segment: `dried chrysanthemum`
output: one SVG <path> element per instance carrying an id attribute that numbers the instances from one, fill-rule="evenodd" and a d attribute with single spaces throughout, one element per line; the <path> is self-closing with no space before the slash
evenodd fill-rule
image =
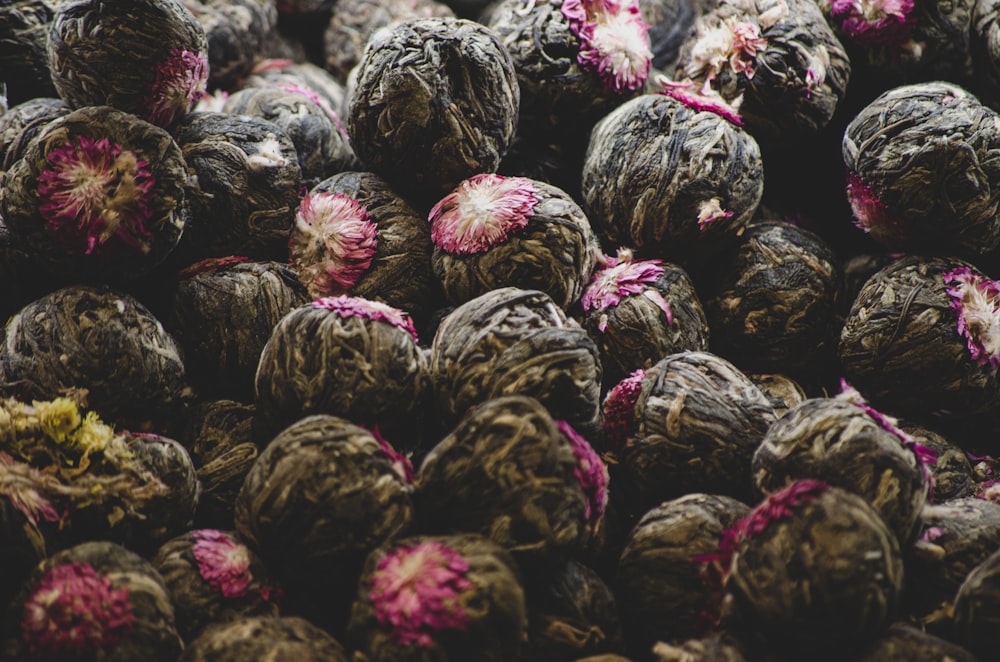
<path id="1" fill-rule="evenodd" d="M 363 659 L 373 662 L 414 661 L 432 659 L 472 659 L 497 662 L 516 659 L 527 627 L 524 594 L 516 565 L 505 551 L 485 538 L 474 535 L 406 538 L 372 552 L 366 560 L 348 630 L 348 639 Z"/>
<path id="2" fill-rule="evenodd" d="M 629 438 L 636 432 L 638 425 L 636 410 L 636 406 L 642 391 L 642 383 L 646 374 L 646 370 L 641 368 L 634 371 L 609 390 L 602 404 L 604 440 L 607 447 L 614 452 L 621 449 Z"/>
<path id="3" fill-rule="evenodd" d="M 581 208 L 567 193 L 546 183 L 521 177 L 508 177 L 492 174 L 479 174 L 465 180 L 451 193 L 439 201 L 430 211 L 431 235 L 435 248 L 432 258 L 432 267 L 449 301 L 458 305 L 494 289 L 510 286 L 543 291 L 565 310 L 579 299 L 595 265 L 599 250 L 597 238 Z"/>
<path id="4" fill-rule="evenodd" d="M 244 662 L 248 660 L 300 660 L 313 659 L 328 662 L 348 662 L 350 658 L 341 644 L 328 633 L 305 619 L 297 616 L 280 617 L 253 617 L 236 620 L 230 623 L 209 629 L 186 646 L 179 662 Z"/>
<path id="5" fill-rule="evenodd" d="M 96 0 L 72 0 L 59 5 L 49 32 L 48 49 L 52 78 L 60 97 L 75 108 L 98 105 L 108 105 L 138 116 L 157 125 L 167 127 L 188 112 L 205 90 L 208 74 L 207 43 L 205 31 L 181 0 L 138 0 L 122 5 L 107 5 Z"/>

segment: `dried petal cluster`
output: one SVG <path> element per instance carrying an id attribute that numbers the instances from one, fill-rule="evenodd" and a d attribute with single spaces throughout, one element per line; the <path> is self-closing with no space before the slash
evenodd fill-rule
<path id="1" fill-rule="evenodd" d="M 577 460 L 577 465 L 573 472 L 586 496 L 584 514 L 585 518 L 592 526 L 596 526 L 608 503 L 608 495 L 609 473 L 606 465 L 590 443 L 585 439 L 569 424 L 564 421 L 556 421 L 557 427 L 570 442 L 574 454 Z"/>
<path id="2" fill-rule="evenodd" d="M 172 48 L 166 57 L 157 65 L 155 77 L 143 102 L 146 111 L 145 119 L 160 126 L 170 126 L 174 121 L 188 112 L 205 95 L 208 77 L 208 60 L 205 53 L 192 51 L 185 48 Z"/>
<path id="3" fill-rule="evenodd" d="M 839 26 L 841 32 L 857 45 L 867 48 L 882 46 L 897 46 L 910 38 L 915 19 L 913 13 L 915 5 L 914 0 L 832 0 L 830 7 L 831 16 Z"/>
<path id="4" fill-rule="evenodd" d="M 672 323 L 672 313 L 670 305 L 656 289 L 650 286 L 664 274 L 662 260 L 633 260 L 631 251 L 621 250 L 617 257 L 605 256 L 602 268 L 595 272 L 588 287 L 581 300 L 583 308 L 586 313 L 600 312 L 617 305 L 624 297 L 639 294 L 647 298 L 663 311 L 668 325 Z M 607 327 L 607 315 L 602 315 L 598 328 L 602 333 Z"/>
<path id="5" fill-rule="evenodd" d="M 570 24 L 571 30 L 582 42 L 577 60 L 585 70 L 597 72 L 601 77 L 606 91 L 617 92 L 633 91 L 641 88 L 648 76 L 652 58 L 652 52 L 648 32 L 650 28 L 643 19 L 638 3 L 634 0 L 565 0 L 560 9 Z"/>
<path id="6" fill-rule="evenodd" d="M 295 218 L 295 230 L 291 236 L 289 250 L 291 262 L 298 272 L 300 278 L 313 296 L 327 296 L 344 294 L 353 287 L 370 267 L 378 245 L 378 228 L 370 218 L 366 208 L 348 195 L 322 192 L 305 196 Z"/>
<path id="7" fill-rule="evenodd" d="M 503 242 L 512 234 L 525 227 L 532 216 L 540 197 L 529 179 L 521 177 L 507 177 L 489 173 L 476 175 L 465 180 L 451 193 L 434 205 L 430 212 L 431 236 L 435 245 L 447 252 L 460 255 L 481 253 Z"/>
<path id="8" fill-rule="evenodd" d="M 957 329 L 959 334 L 966 339 L 971 358 L 982 366 L 995 370 L 1000 366 L 1000 285 L 967 267 L 960 267 L 943 274 L 944 283 L 948 286 L 947 293 L 951 299 L 951 306 L 958 318 Z"/>
<path id="9" fill-rule="evenodd" d="M 335 297 L 326 297 L 315 300 L 311 305 L 315 308 L 331 311 L 343 317 L 359 317 L 373 321 L 380 321 L 385 322 L 409 333 L 416 341 L 417 335 L 413 322 L 408 314 L 385 304 L 360 297 L 343 295 Z"/>
<path id="10" fill-rule="evenodd" d="M 637 369 L 610 390 L 603 404 L 605 441 L 613 447 L 620 447 L 635 430 L 636 426 L 635 406 L 641 394 L 642 382 L 647 372 L 643 369 Z"/>
<path id="11" fill-rule="evenodd" d="M 243 598 L 247 596 L 253 577 L 250 571 L 250 554 L 248 548 L 222 531 L 205 529 L 192 532 L 195 541 L 192 550 L 200 574 L 209 584 L 227 598 Z"/>

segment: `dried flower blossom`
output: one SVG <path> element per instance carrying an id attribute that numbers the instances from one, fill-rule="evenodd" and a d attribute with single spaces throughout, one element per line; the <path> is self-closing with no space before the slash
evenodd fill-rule
<path id="1" fill-rule="evenodd" d="M 43 432 L 58 443 L 64 442 L 70 434 L 81 424 L 82 420 L 76 403 L 68 398 L 57 398 L 51 401 L 33 401 L 32 405 L 35 409 Z"/>
<path id="2" fill-rule="evenodd" d="M 27 464 L 15 461 L 8 453 L 0 453 L 0 495 L 7 496 L 13 507 L 20 511 L 35 526 L 41 521 L 56 522 L 60 520 L 61 516 L 53 504 L 40 488 L 51 484 L 54 479 Z"/>
<path id="3" fill-rule="evenodd" d="M 913 13 L 915 5 L 914 0 L 832 0 L 830 7 L 831 17 L 839 27 L 841 32 L 857 45 L 866 48 L 881 46 L 899 46 L 910 38 L 915 19 Z"/>
<path id="4" fill-rule="evenodd" d="M 630 435 L 635 431 L 636 425 L 635 407 L 641 392 L 641 385 L 646 373 L 645 369 L 637 369 L 610 390 L 603 404 L 605 440 L 611 446 L 615 448 L 622 447 Z"/>
<path id="5" fill-rule="evenodd" d="M 335 297 L 323 297 L 312 302 L 314 308 L 327 310 L 344 317 L 359 317 L 375 321 L 381 321 L 392 325 L 409 333 L 417 341 L 417 334 L 412 320 L 407 313 L 377 301 L 368 300 L 364 298 L 342 295 Z"/>
<path id="6" fill-rule="evenodd" d="M 1000 365 L 1000 284 L 996 281 L 988 279 L 967 267 L 960 267 L 942 274 L 945 284 L 951 286 L 946 290 L 951 300 L 951 307 L 956 313 L 958 320 L 957 330 L 960 335 L 966 338 L 968 348 L 971 358 L 983 366 L 995 371 Z"/>
<path id="7" fill-rule="evenodd" d="M 117 252 L 144 253 L 149 252 L 152 235 L 147 227 L 153 216 L 154 179 L 147 161 L 105 138 L 96 139 L 80 136 L 54 149 L 48 154 L 46 167 L 38 177 L 36 194 L 40 202 L 38 209 L 49 231 L 69 254 L 97 254 Z"/>
<path id="8" fill-rule="evenodd" d="M 692 48 L 684 74 L 692 79 L 703 75 L 704 82 L 700 93 L 707 96 L 713 94 L 712 85 L 718 76 L 727 68 L 750 79 L 754 77 L 757 55 L 767 47 L 767 39 L 761 36 L 760 25 L 756 22 L 730 17 L 716 22 L 699 24 L 699 34 Z"/>
<path id="9" fill-rule="evenodd" d="M 648 32 L 650 27 L 643 19 L 638 3 L 634 0 L 565 0 L 560 9 L 569 22 L 571 30 L 581 41 L 578 61 L 585 70 L 597 72 L 601 77 L 606 91 L 621 92 L 639 89 L 647 79 L 652 59 L 652 52 Z"/>
<path id="10" fill-rule="evenodd" d="M 460 554 L 441 542 L 427 541 L 411 547 L 401 547 L 390 552 L 380 560 L 372 580 L 372 589 L 369 596 L 375 606 L 376 618 L 383 627 L 390 628 L 392 637 L 399 645 L 429 647 L 433 644 L 432 634 L 442 630 L 465 630 L 468 618 L 458 601 L 458 593 L 469 589 L 473 584 L 465 577 L 471 566 Z"/>
<path id="11" fill-rule="evenodd" d="M 25 603 L 21 621 L 22 637 L 32 655 L 40 659 L 65 659 L 88 654 L 113 647 L 126 639 L 131 632 L 135 618 L 127 588 L 114 588 L 112 580 L 97 573 L 89 563 L 70 563 L 53 567 L 38 581 L 34 591 Z"/>
<path id="12" fill-rule="evenodd" d="M 709 95 L 702 92 L 694 92 L 689 89 L 694 85 L 689 82 L 674 82 L 662 77 L 658 81 L 664 86 L 660 93 L 681 102 L 686 106 L 696 111 L 705 111 L 715 113 L 737 126 L 742 127 L 744 123 L 735 105 L 729 103 L 713 90 L 709 90 Z"/>
<path id="13" fill-rule="evenodd" d="M 703 231 L 713 222 L 723 219 L 730 218 L 734 215 L 733 211 L 724 210 L 721 206 L 721 201 L 718 197 L 714 197 L 701 203 L 698 210 L 698 226 L 699 230 Z"/>
<path id="14" fill-rule="evenodd" d="M 634 260 L 631 251 L 622 248 L 616 257 L 604 256 L 602 268 L 595 272 L 587 289 L 582 296 L 581 303 L 586 313 L 599 312 L 617 305 L 623 297 L 640 294 L 656 304 L 664 313 L 668 326 L 673 320 L 672 311 L 669 303 L 665 301 L 659 291 L 649 286 L 662 276 L 665 271 L 661 260 Z M 607 316 L 603 314 L 598 327 L 602 333 L 607 329 Z"/>
<path id="15" fill-rule="evenodd" d="M 415 476 L 415 470 L 409 458 L 395 449 L 380 433 L 376 424 L 371 431 L 372 434 L 378 442 L 382 450 L 389 458 L 392 463 L 393 469 L 403 482 L 409 485 L 413 484 Z"/>
<path id="16" fill-rule="evenodd" d="M 584 515 L 586 520 L 592 526 L 596 526 L 607 505 L 609 477 L 607 466 L 588 441 L 581 436 L 570 424 L 563 421 L 556 421 L 557 427 L 569 441 L 577 460 L 577 464 L 574 473 L 586 496 Z"/>
<path id="17" fill-rule="evenodd" d="M 205 54 L 181 48 L 173 48 L 157 67 L 155 77 L 143 102 L 146 112 L 144 118 L 154 124 L 161 126 L 169 126 L 186 113 L 205 95 L 208 77 L 208 62 Z"/>
<path id="18" fill-rule="evenodd" d="M 857 173 L 849 172 L 847 176 L 846 192 L 853 213 L 855 226 L 866 233 L 870 233 L 879 241 L 893 241 L 904 238 L 904 223 L 890 212 L 888 206 L 881 200 L 872 186 L 865 183 Z"/>
<path id="19" fill-rule="evenodd" d="M 451 193 L 438 202 L 430 211 L 431 235 L 434 244 L 443 250 L 455 254 L 471 254 L 483 252 L 503 242 L 512 234 L 525 227 L 532 216 L 540 198 L 530 180 L 520 177 L 508 177 L 486 173 L 476 175 L 465 180 Z"/>
<path id="20" fill-rule="evenodd" d="M 192 532 L 195 541 L 192 550 L 200 575 L 226 598 L 243 598 L 247 596 L 253 577 L 250 571 L 250 556 L 248 548 L 222 531 L 206 529 Z"/>
<path id="21" fill-rule="evenodd" d="M 378 243 L 378 228 L 370 218 L 367 209 L 357 201 L 345 194 L 318 193 L 313 196 L 305 195 L 295 219 L 295 226 L 290 238 L 289 249 L 290 261 L 313 297 L 344 294 L 354 286 L 371 266 Z"/>

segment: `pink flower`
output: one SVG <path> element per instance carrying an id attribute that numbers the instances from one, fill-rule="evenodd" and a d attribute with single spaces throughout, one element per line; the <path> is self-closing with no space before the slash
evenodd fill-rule
<path id="1" fill-rule="evenodd" d="M 684 75 L 691 78 L 703 77 L 701 94 L 707 96 L 713 93 L 712 85 L 720 73 L 728 67 L 736 74 L 741 74 L 747 79 L 752 79 L 755 74 L 756 61 L 759 53 L 766 49 L 768 41 L 761 34 L 760 24 L 752 21 L 740 21 L 735 17 L 699 24 L 697 35 L 689 54 L 689 60 L 683 71 Z"/>
<path id="2" fill-rule="evenodd" d="M 994 371 L 1000 366 L 1000 283 L 989 279 L 967 267 L 961 267 L 943 274 L 944 284 L 949 285 L 947 293 L 951 300 L 950 304 L 957 317 L 957 333 L 965 338 L 970 357 L 980 365 Z"/>
<path id="3" fill-rule="evenodd" d="M 155 182 L 147 161 L 105 138 L 95 139 L 85 136 L 80 136 L 53 149 L 48 155 L 46 168 L 38 175 L 36 193 L 39 203 L 38 211 L 45 221 L 47 230 L 69 255 L 144 253 L 149 252 L 152 235 L 147 226 L 154 214 Z"/>
<path id="4" fill-rule="evenodd" d="M 399 452 L 386 440 L 381 435 L 377 425 L 370 430 L 370 431 L 379 444 L 383 452 L 387 455 L 391 462 L 395 472 L 405 484 L 412 485 L 415 477 L 415 473 L 414 468 L 410 460 L 406 456 Z"/>
<path id="5" fill-rule="evenodd" d="M 532 216 L 540 198 L 530 179 L 519 177 L 506 177 L 494 174 L 478 174 L 462 182 L 455 190 L 440 201 L 431 210 L 429 216 L 432 240 L 437 247 L 449 253 L 460 255 L 480 253 L 502 243 L 512 234 L 525 227 Z"/>
<path id="6" fill-rule="evenodd" d="M 718 95 L 707 96 L 703 94 L 689 91 L 690 83 L 681 83 L 665 82 L 665 87 L 660 93 L 676 100 L 697 112 L 711 112 L 720 116 L 736 126 L 742 127 L 744 123 L 741 117 L 733 106 L 727 103 Z"/>
<path id="7" fill-rule="evenodd" d="M 649 286 L 657 281 L 665 272 L 660 260 L 633 260 L 631 252 L 623 249 L 619 251 L 617 258 L 604 256 L 601 267 L 594 274 L 580 301 L 586 314 L 601 312 L 619 304 L 624 297 L 639 294 L 643 295 L 663 311 L 667 324 L 672 324 L 672 311 L 669 303 L 665 301 L 659 291 Z M 598 328 L 603 333 L 607 327 L 607 317 L 603 316 L 599 322 Z"/>
<path id="8" fill-rule="evenodd" d="M 460 593 L 474 586 L 467 578 L 470 565 L 459 553 L 441 542 L 425 541 L 410 547 L 399 547 L 387 553 L 377 564 L 369 597 L 374 606 L 377 621 L 398 645 L 430 648 L 434 642 L 433 636 L 440 631 L 466 629 L 468 617 L 461 605 Z"/>
<path id="9" fill-rule="evenodd" d="M 560 420 L 556 422 L 558 428 L 569 441 L 577 460 L 577 464 L 574 473 L 583 490 L 586 497 L 585 504 L 585 518 L 592 527 L 597 524 L 607 505 L 608 495 L 609 476 L 607 467 L 604 462 L 588 441 L 578 434 L 569 423 Z"/>
<path id="10" fill-rule="evenodd" d="M 620 93 L 641 88 L 648 76 L 652 55 L 648 33 L 650 26 L 643 20 L 638 3 L 634 0 L 565 0 L 560 9 L 569 23 L 571 31 L 580 39 L 580 49 L 577 60 L 584 70 L 599 73 L 606 91 Z"/>
<path id="11" fill-rule="evenodd" d="M 910 37 L 915 20 L 913 14 L 914 0 L 831 0 L 830 9 L 832 19 L 839 24 L 841 32 L 858 45 L 864 48 L 870 48 L 880 46 L 897 46 L 907 41 Z"/>
<path id="12" fill-rule="evenodd" d="M 638 369 L 613 387 L 609 392 L 603 404 L 605 440 L 611 446 L 617 448 L 622 447 L 633 432 L 636 425 L 635 407 L 641 392 L 641 385 L 646 373 L 644 369 Z"/>
<path id="13" fill-rule="evenodd" d="M 372 264 L 378 245 L 378 230 L 364 206 L 346 194 L 319 193 L 314 196 L 305 195 L 295 218 L 295 227 L 290 237 L 289 248 L 290 263 L 297 269 L 300 279 L 315 297 L 344 294 L 355 286 Z"/>
<path id="14" fill-rule="evenodd" d="M 62 518 L 57 510 L 41 489 L 47 477 L 36 469 L 27 464 L 15 461 L 11 456 L 5 453 L 0 453 L 0 495 L 6 495 L 14 508 L 20 511 L 32 524 L 37 525 L 39 521 L 57 522 Z"/>
<path id="15" fill-rule="evenodd" d="M 343 295 L 342 296 L 321 298 L 312 302 L 311 307 L 330 311 L 342 317 L 360 317 L 366 319 L 388 323 L 410 334 L 416 342 L 417 335 L 411 318 L 407 313 L 383 303 L 362 298 Z"/>
<path id="16" fill-rule="evenodd" d="M 870 185 L 866 184 L 857 173 L 849 172 L 847 176 L 847 183 L 846 192 L 855 220 L 854 225 L 863 231 L 872 235 L 875 239 L 884 244 L 891 245 L 905 239 L 905 226 L 902 220 L 892 214 L 886 204 L 882 202 L 874 188 Z"/>
<path id="17" fill-rule="evenodd" d="M 172 48 L 165 59 L 157 65 L 154 79 L 143 102 L 145 113 L 142 118 L 161 127 L 169 127 L 180 117 L 187 113 L 206 92 L 208 73 L 208 63 L 206 54 L 179 48 Z"/>
<path id="18" fill-rule="evenodd" d="M 239 543 L 222 531 L 205 529 L 193 531 L 192 535 L 195 540 L 192 551 L 202 578 L 226 598 L 237 599 L 247 597 L 253 577 L 250 571 L 250 552 L 246 546 Z"/>
<path id="19" fill-rule="evenodd" d="M 71 659 L 113 649 L 130 635 L 135 618 L 126 587 L 114 588 L 111 578 L 98 574 L 89 563 L 70 563 L 52 567 L 37 583 L 24 605 L 21 618 L 21 635 L 31 654 L 37 658 L 50 660 Z"/>

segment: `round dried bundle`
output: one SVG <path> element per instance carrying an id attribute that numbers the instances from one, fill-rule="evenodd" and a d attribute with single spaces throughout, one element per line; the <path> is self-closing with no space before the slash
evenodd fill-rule
<path id="1" fill-rule="evenodd" d="M 846 316 L 860 291 L 867 281 L 879 271 L 904 255 L 881 253 L 864 253 L 847 258 L 843 263 L 842 268 L 843 277 L 842 294 L 840 298 L 840 309 L 842 316 Z"/>
<path id="2" fill-rule="evenodd" d="M 987 253 L 1000 245 L 1000 188 L 992 185 L 1000 176 L 1000 162 L 990 157 L 1000 146 L 1000 117 L 963 88 L 947 82 L 931 82 L 900 87 L 886 91 L 861 110 L 849 124 L 843 137 L 842 152 L 847 171 L 847 195 L 858 227 L 889 248 L 932 253 L 975 255 Z"/>
<path id="3" fill-rule="evenodd" d="M 751 224 L 743 235 L 732 259 L 719 272 L 711 293 L 705 299 L 705 312 L 712 330 L 712 350 L 738 364 L 742 369 L 757 372 L 781 372 L 816 379 L 817 365 L 833 365 L 839 328 L 836 309 L 841 279 L 839 262 L 831 249 L 821 237 L 788 223 L 765 222 Z"/>
<path id="4" fill-rule="evenodd" d="M 205 30 L 181 0 L 134 0 L 128 3 L 108 4 L 100 0 L 68 0 L 59 4 L 48 34 L 48 56 L 52 80 L 60 97 L 73 107 L 108 105 L 135 115 L 158 126 L 168 127 L 189 111 L 205 91 L 208 74 L 208 46 Z"/>
<path id="5" fill-rule="evenodd" d="M 903 422 L 899 428 L 918 445 L 928 449 L 937 458 L 925 465 L 932 475 L 932 489 L 929 498 L 932 502 L 940 503 L 953 499 L 972 496 L 976 490 L 976 480 L 970 460 L 964 450 L 937 432 L 925 426 Z"/>
<path id="6" fill-rule="evenodd" d="M 959 589 L 954 601 L 954 627 L 957 639 L 971 651 L 985 660 L 993 656 L 1000 645 L 1000 576 L 1000 549 L 971 571 Z"/>
<path id="7" fill-rule="evenodd" d="M 628 477 L 622 487 L 631 511 L 637 514 L 644 513 L 663 501 L 694 492 L 707 492 L 749 501 L 752 493 L 750 474 L 751 457 L 776 417 L 769 399 L 728 361 L 707 352 L 683 352 L 666 357 L 645 373 L 634 409 L 637 424 L 635 434 L 627 440 L 619 456 L 620 466 Z"/>
<path id="8" fill-rule="evenodd" d="M 9 169 L 23 157 L 27 146 L 47 124 L 70 113 L 72 109 L 60 99 L 49 97 L 38 97 L 13 106 L 4 113 L 0 114 L 0 173 Z"/>
<path id="9" fill-rule="evenodd" d="M 835 650 L 839 659 L 853 659 L 852 654 L 883 632 L 893 620 L 902 594 L 903 563 L 898 543 L 877 512 L 858 496 L 817 481 L 807 479 L 794 482 L 771 495 L 722 538 L 719 563 L 727 589 L 733 599 L 731 616 L 760 633 L 774 649 L 800 659 L 829 656 Z"/>
<path id="10" fill-rule="evenodd" d="M 187 213 L 185 190 L 188 175 L 182 152 L 166 131 L 111 107 L 92 107 L 74 111 L 46 125 L 25 148 L 23 157 L 6 172 L 0 192 L 0 212 L 15 241 L 24 247 L 43 272 L 50 272 L 66 280 L 93 279 L 104 281 L 129 279 L 150 271 L 174 249 L 180 239 Z"/>
<path id="11" fill-rule="evenodd" d="M 302 177 L 295 146 L 285 132 L 274 123 L 260 118 L 216 112 L 189 113 L 171 132 L 182 151 L 193 184 L 186 191 L 191 213 L 178 250 L 193 259 L 237 254 L 265 258 L 283 255 L 299 198 Z"/>
<path id="12" fill-rule="evenodd" d="M 433 660 L 480 660 L 484 662 L 499 662 L 517 659 L 526 628 L 525 598 L 516 564 L 502 548 L 478 535 L 408 537 L 372 552 L 366 561 L 347 634 L 358 662 L 429 662 Z"/>
<path id="13" fill-rule="evenodd" d="M 639 5 L 645 20 L 650 27 L 648 33 L 652 55 L 651 64 L 654 69 L 662 71 L 673 71 L 682 46 L 696 18 L 700 13 L 692 0 L 646 0 Z"/>
<path id="14" fill-rule="evenodd" d="M 181 653 L 182 643 L 174 625 L 174 612 L 162 579 L 150 563 L 138 555 L 116 544 L 102 541 L 84 543 L 54 554 L 39 564 L 7 612 L 4 641 L 0 656 L 10 661 L 103 660 L 114 662 L 145 660 L 152 662 L 174 662 Z"/>
<path id="15" fill-rule="evenodd" d="M 527 640 L 517 660 L 525 662 L 574 662 L 583 656 L 620 651 L 623 645 L 620 623 L 614 593 L 594 570 L 571 559 L 558 568 L 540 584 L 526 586 L 528 619 Z"/>
<path id="16" fill-rule="evenodd" d="M 362 427 L 332 416 L 318 415 L 303 418 L 277 435 L 258 458 L 246 478 L 235 504 L 235 529 L 262 558 L 269 572 L 287 592 L 290 608 L 329 629 L 343 628 L 364 558 L 370 551 L 409 528 L 413 516 L 411 466 L 383 440 Z"/>
<path id="17" fill-rule="evenodd" d="M 442 320 L 433 341 L 429 359 L 438 410 L 446 424 L 453 424 L 472 407 L 494 397 L 519 394 L 536 398 L 555 417 L 566 421 L 586 436 L 593 436 L 599 431 L 601 366 L 598 349 L 582 328 L 559 309 L 548 295 L 538 291 L 507 287 L 491 291 L 457 307 Z"/>
<path id="18" fill-rule="evenodd" d="M 649 73 L 652 56 L 647 26 L 636 0 L 559 0 L 541 3 L 526 3 L 522 0 L 502 0 L 490 9 L 487 25 L 496 32 L 513 60 L 522 97 L 520 128 L 535 133 L 555 132 L 568 138 L 583 139 L 595 121 L 621 103 L 641 92 Z"/>
<path id="19" fill-rule="evenodd" d="M 346 83 L 352 70 L 361 61 L 366 44 L 378 30 L 392 27 L 397 23 L 411 18 L 454 17 L 454 12 L 447 4 L 433 0 L 354 0 L 337 2 L 333 7 L 329 22 L 323 33 L 324 67 L 339 80 Z"/>
<path id="20" fill-rule="evenodd" d="M 54 398 L 74 389 L 85 389 L 88 405 L 107 419 L 124 427 L 139 430 L 168 425 L 186 393 L 185 375 L 179 347 L 147 309 L 131 296 L 106 287 L 72 286 L 58 290 L 27 305 L 7 321 L 0 350 L 0 380 L 6 392 L 25 400 Z"/>
<path id="21" fill-rule="evenodd" d="M 277 12 L 273 2 L 262 0 L 182 0 L 205 30 L 207 42 L 208 72 L 207 85 L 209 89 L 235 90 L 249 76 L 256 62 L 263 57 L 266 42 L 277 28 Z"/>
<path id="22" fill-rule="evenodd" d="M 49 73 L 47 43 L 49 27 L 62 0 L 10 0 L 0 5 L 0 69 L 3 73 L 3 81 L 7 98 L 11 106 L 41 97 L 53 97 L 57 94 Z"/>
<path id="23" fill-rule="evenodd" d="M 813 0 L 737 0 L 730 2 L 721 2 L 699 17 L 678 59 L 677 78 L 699 85 L 701 94 L 738 105 L 750 132 L 763 143 L 779 145 L 791 136 L 806 136 L 817 132 L 829 123 L 846 92 L 851 66 L 847 54 Z"/>
<path id="24" fill-rule="evenodd" d="M 352 149 L 348 135 L 335 111 L 321 102 L 316 93 L 304 87 L 287 84 L 276 86 L 245 88 L 228 97 L 222 109 L 225 113 L 255 117 L 272 122 L 288 135 L 296 150 L 303 183 L 308 187 L 336 173 L 356 169 L 358 162 Z"/>
<path id="25" fill-rule="evenodd" d="M 581 300 L 584 316 L 582 324 L 601 352 L 605 384 L 616 384 L 635 370 L 649 368 L 665 356 L 684 351 L 703 351 L 708 349 L 709 328 L 700 300 L 686 272 L 678 266 L 657 260 L 635 260 L 630 250 L 621 249 L 616 257 L 604 255 Z"/>
<path id="26" fill-rule="evenodd" d="M 209 629 L 186 646 L 178 662 L 245 662 L 249 660 L 322 660 L 326 662 L 348 662 L 350 658 L 340 643 L 329 634 L 301 617 L 254 617 L 242 619 Z"/>
<path id="27" fill-rule="evenodd" d="M 909 551 L 906 568 L 907 576 L 920 579 L 908 582 L 905 603 L 908 617 L 923 629 L 931 629 L 942 636 L 949 635 L 953 630 L 953 601 L 961 586 L 971 572 L 1000 548 L 1000 504 L 977 498 L 962 498 L 939 504 L 927 506 L 922 513 L 923 532 Z"/>
<path id="28" fill-rule="evenodd" d="M 546 183 L 521 177 L 508 177 L 492 174 L 478 174 L 464 181 L 431 209 L 429 217 L 434 248 L 432 266 L 448 300 L 457 306 L 492 290 L 508 286 L 543 291 L 564 311 L 581 298 L 600 254 L 599 243 L 583 210 L 565 191 Z"/>
<path id="29" fill-rule="evenodd" d="M 431 268 L 432 245 L 430 228 L 424 215 L 419 214 L 380 177 L 371 173 L 345 172 L 328 178 L 315 187 L 303 201 L 295 218 L 288 249 L 290 262 L 313 297 L 350 294 L 382 302 L 405 311 L 421 322 L 433 305 L 434 277 Z"/>
<path id="30" fill-rule="evenodd" d="M 257 421 L 262 435 L 266 436 L 305 416 L 322 413 L 341 416 L 362 425 L 379 427 L 409 450 L 418 443 L 413 431 L 420 419 L 429 387 L 427 362 L 423 351 L 418 347 L 412 322 L 407 314 L 381 303 L 347 295 L 318 299 L 292 311 L 278 323 L 261 354 L 256 374 Z"/>
<path id="31" fill-rule="evenodd" d="M 340 118 L 346 116 L 347 92 L 345 84 L 335 78 L 324 69 L 310 62 L 281 58 L 273 58 L 260 61 L 254 68 L 254 74 L 245 81 L 243 87 L 275 86 L 279 88 L 306 94 L 323 108 L 332 112 Z"/>
<path id="32" fill-rule="evenodd" d="M 447 18 L 408 19 L 392 28 L 372 35 L 358 68 L 356 89 L 350 100 L 349 131 L 354 149 L 366 167 L 383 177 L 404 194 L 413 192 L 420 198 L 437 199 L 455 187 L 460 181 L 478 173 L 495 171 L 512 140 L 517 124 L 519 89 L 511 58 L 495 34 L 484 26 L 468 20 Z"/>
<path id="33" fill-rule="evenodd" d="M 162 577 L 175 611 L 177 631 L 185 642 L 193 641 L 207 627 L 257 616 L 278 616 L 275 592 L 260 558 L 231 533 L 212 529 L 198 529 L 169 540 L 157 550 L 151 561 Z"/>
<path id="34" fill-rule="evenodd" d="M 896 623 L 855 658 L 859 662 L 883 662 L 895 660 L 905 660 L 909 662 L 977 662 L 977 657 L 967 650 L 951 642 L 902 623 Z"/>
<path id="35" fill-rule="evenodd" d="M 196 263 L 182 271 L 173 295 L 167 325 L 183 349 L 185 364 L 191 382 L 203 395 L 229 397 L 249 402 L 253 400 L 255 373 L 263 350 L 278 323 L 289 313 L 309 302 L 308 294 L 288 265 L 276 262 L 256 262 L 243 258 L 224 258 Z"/>
<path id="36" fill-rule="evenodd" d="M 582 185 L 584 208 L 595 229 L 613 244 L 635 246 L 640 254 L 664 257 L 689 269 L 692 265 L 705 264 L 739 236 L 757 209 L 763 190 L 763 172 L 759 146 L 749 134 L 714 112 L 692 108 L 668 96 L 647 94 L 623 104 L 603 118 L 593 129 L 584 162 Z"/>
<path id="37" fill-rule="evenodd" d="M 776 417 L 781 417 L 789 410 L 797 406 L 807 399 L 807 395 L 801 386 L 791 378 L 780 374 L 764 374 L 748 373 L 747 376 L 770 401 L 775 410 Z"/>
<path id="38" fill-rule="evenodd" d="M 875 274 L 862 288 L 844 322 L 839 344 L 839 357 L 844 376 L 878 407 L 919 420 L 932 416 L 962 417 L 996 410 L 1000 405 L 1000 286 L 966 263 L 955 259 L 912 256 L 900 259 Z"/>
<path id="39" fill-rule="evenodd" d="M 659 642 L 652 647 L 655 662 L 746 662 L 748 659 L 738 642 L 723 634 L 709 637 L 705 639 L 689 640 L 676 645 Z"/>
<path id="40" fill-rule="evenodd" d="M 587 533 L 596 529 L 607 502 L 607 469 L 591 447 L 564 422 L 554 420 L 538 401 L 521 395 L 491 399 L 471 409 L 448 436 L 430 451 L 419 468 L 414 499 L 421 530 L 432 533 L 478 532 L 510 551 L 526 572 L 547 571 L 568 558 Z"/>
<path id="41" fill-rule="evenodd" d="M 703 634 L 717 626 L 722 595 L 717 577 L 712 576 L 711 556 L 718 549 L 723 532 L 735 526 L 750 510 L 745 504 L 730 497 L 693 493 L 661 504 L 645 514 L 632 531 L 619 561 L 616 577 L 618 602 L 630 649 L 636 652 L 647 651 L 657 641 L 680 641 Z"/>
<path id="42" fill-rule="evenodd" d="M 848 388 L 836 398 L 812 398 L 792 409 L 770 427 L 753 456 L 752 469 L 754 487 L 758 493 L 766 494 L 778 490 L 790 481 L 807 478 L 816 479 L 858 495 L 876 510 L 904 547 L 912 541 L 920 527 L 920 514 L 927 501 L 933 478 L 928 466 L 934 461 L 933 453 L 916 442 L 897 427 L 895 420 L 870 407 L 855 390 Z"/>

